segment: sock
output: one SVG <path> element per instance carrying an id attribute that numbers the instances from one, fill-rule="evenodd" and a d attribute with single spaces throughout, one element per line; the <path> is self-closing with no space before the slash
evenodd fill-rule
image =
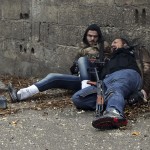
<path id="1" fill-rule="evenodd" d="M 19 100 L 23 100 L 36 94 L 40 92 L 39 91 L 38 88 L 34 85 L 32 85 L 26 88 L 21 89 L 17 92 L 17 96 Z"/>
<path id="2" fill-rule="evenodd" d="M 81 83 L 82 86 L 81 87 L 82 89 L 88 87 L 92 85 L 88 84 L 87 85 L 87 81 L 90 81 L 88 80 L 83 80 Z"/>

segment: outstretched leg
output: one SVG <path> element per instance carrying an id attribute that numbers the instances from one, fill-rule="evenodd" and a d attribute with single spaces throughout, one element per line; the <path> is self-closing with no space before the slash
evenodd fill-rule
<path id="1" fill-rule="evenodd" d="M 20 101 L 32 96 L 33 95 L 37 94 L 37 93 L 45 91 L 49 89 L 54 88 L 68 89 L 76 91 L 80 89 L 81 87 L 81 82 L 79 77 L 77 76 L 69 75 L 65 74 L 61 74 L 51 73 L 44 78 L 38 82 L 26 88 L 21 89 L 18 91 L 17 91 L 14 89 L 13 89 L 12 85 L 9 85 L 8 88 L 12 101 L 13 102 Z"/>

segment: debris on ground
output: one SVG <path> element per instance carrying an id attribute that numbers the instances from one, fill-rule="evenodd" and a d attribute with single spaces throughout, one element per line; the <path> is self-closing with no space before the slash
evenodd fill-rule
<path id="1" fill-rule="evenodd" d="M 39 93 L 25 101 L 17 103 L 12 103 L 10 102 L 10 98 L 8 92 L 5 90 L 1 90 L 0 88 L 0 95 L 4 95 L 7 99 L 7 104 L 8 108 L 3 110 L 0 110 L 0 115 L 4 115 L 16 113 L 20 110 L 23 109 L 32 109 L 37 110 L 39 111 L 47 108 L 58 109 L 62 109 L 66 107 L 74 107 L 74 106 L 71 100 L 71 95 L 72 97 L 73 92 L 69 90 L 57 89 L 51 89 L 44 92 Z M 7 86 L 10 81 L 16 89 L 24 88 L 30 85 L 31 85 L 39 80 L 38 78 L 32 78 L 34 77 L 29 78 L 25 78 L 7 75 L 0 75 L 0 81 L 4 83 Z M 136 104 L 132 106 L 127 106 L 125 110 L 125 114 L 127 118 L 132 120 L 136 120 L 137 116 L 142 114 L 143 113 L 150 112 L 150 101 L 149 99 L 147 103 L 140 104 Z"/>
<path id="2" fill-rule="evenodd" d="M 0 95 L 4 95 L 7 99 L 7 104 L 8 108 L 3 110 L 0 110 L 0 115 L 10 114 L 18 112 L 21 109 L 28 109 L 41 110 L 47 108 L 51 108 L 55 109 L 59 108 L 72 107 L 73 105 L 72 100 L 71 102 L 72 91 L 60 89 L 52 89 L 44 92 L 42 92 L 31 97 L 25 101 L 24 101 L 17 103 L 11 103 L 9 93 L 5 90 L 0 90 Z M 30 85 L 31 85 L 39 80 L 38 78 L 25 78 L 13 76 L 7 75 L 0 75 L 0 81 L 1 81 L 6 85 L 11 82 L 14 87 L 18 90 L 22 88 L 24 88 Z"/>

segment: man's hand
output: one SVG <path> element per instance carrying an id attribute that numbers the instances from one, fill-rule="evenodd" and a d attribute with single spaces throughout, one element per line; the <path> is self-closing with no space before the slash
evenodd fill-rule
<path id="1" fill-rule="evenodd" d="M 92 63 L 95 63 L 96 61 L 96 59 L 95 58 L 91 58 L 88 60 Z"/>
<path id="2" fill-rule="evenodd" d="M 88 84 L 95 86 L 96 86 L 96 82 L 91 81 L 87 81 L 87 85 Z"/>

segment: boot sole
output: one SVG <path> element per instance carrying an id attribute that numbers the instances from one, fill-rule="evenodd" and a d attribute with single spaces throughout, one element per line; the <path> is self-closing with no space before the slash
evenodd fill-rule
<path id="1" fill-rule="evenodd" d="M 113 118 L 107 117 L 105 118 L 100 118 L 96 120 L 93 120 L 92 125 L 94 128 L 101 129 L 109 129 L 118 128 L 124 126 L 128 125 L 127 124 L 127 120 L 125 119 Z"/>

